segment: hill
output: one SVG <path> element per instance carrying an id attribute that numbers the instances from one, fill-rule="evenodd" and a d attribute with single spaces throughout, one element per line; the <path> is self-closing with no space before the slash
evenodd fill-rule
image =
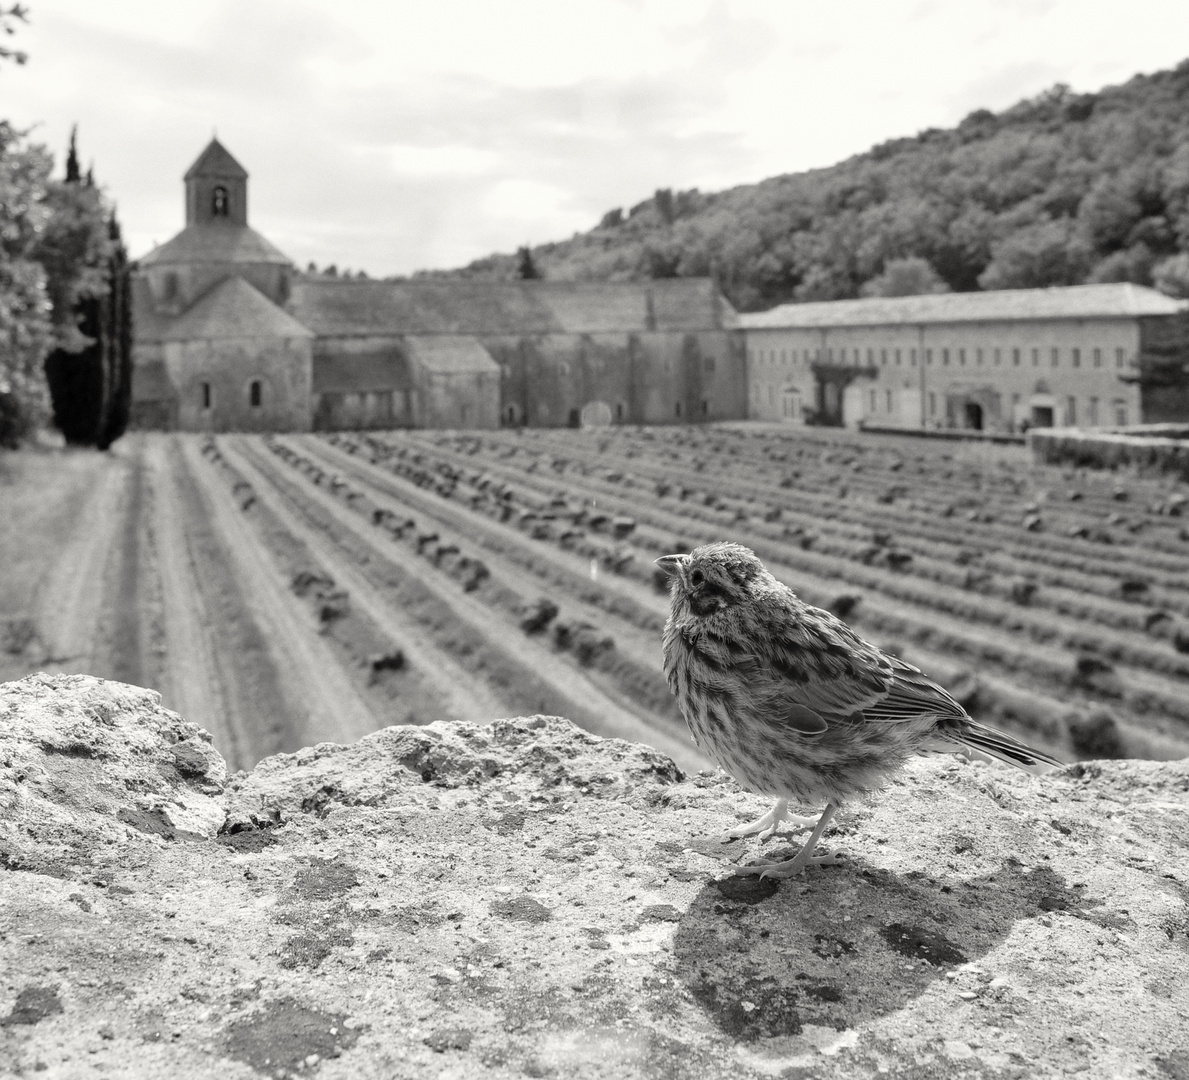
<path id="1" fill-rule="evenodd" d="M 610 210 L 594 230 L 531 249 L 533 265 L 545 278 L 589 280 L 714 275 L 739 310 L 759 310 L 787 300 L 817 300 L 950 289 L 960 291 L 1118 281 L 1153 284 L 1179 296 L 1189 293 L 1189 68 L 1188 59 L 1173 70 L 1135 77 L 1122 85 L 1080 95 L 1062 84 L 998 113 L 977 109 L 952 129 L 929 129 L 913 137 L 894 139 L 828 168 L 789 174 L 715 193 L 663 190 L 628 210 Z M 516 277 L 519 255 L 494 254 L 445 275 L 481 278 Z"/>

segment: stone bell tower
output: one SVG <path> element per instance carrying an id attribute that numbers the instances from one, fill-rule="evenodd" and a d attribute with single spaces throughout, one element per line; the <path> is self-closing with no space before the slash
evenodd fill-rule
<path id="1" fill-rule="evenodd" d="M 227 224 L 243 227 L 247 225 L 247 187 L 248 173 L 222 145 L 215 137 L 186 173 L 184 178 L 186 190 L 186 226 L 195 226 Z"/>

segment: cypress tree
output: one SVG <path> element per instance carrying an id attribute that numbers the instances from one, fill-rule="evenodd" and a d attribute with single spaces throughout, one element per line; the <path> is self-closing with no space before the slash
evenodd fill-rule
<path id="1" fill-rule="evenodd" d="M 60 344 L 46 357 L 45 372 L 51 395 L 54 422 L 69 444 L 108 447 L 126 428 L 130 406 L 131 358 L 130 273 L 115 214 L 105 215 L 101 193 L 95 187 L 90 169 L 85 180 L 78 166 L 75 128 L 72 132 L 64 182 L 51 186 L 49 201 L 54 212 L 42 240 L 41 260 L 44 265 Z"/>
<path id="2" fill-rule="evenodd" d="M 107 301 L 108 391 L 97 444 L 100 450 L 106 449 L 126 431 L 130 413 L 132 374 L 132 329 L 131 270 L 117 219 L 113 211 L 109 221 L 109 239 L 113 242 L 108 264 L 109 291 Z"/>
<path id="3" fill-rule="evenodd" d="M 539 280 L 542 276 L 535 265 L 530 247 L 526 245 L 519 248 L 517 253 L 518 261 L 516 276 L 521 280 Z"/>
<path id="4" fill-rule="evenodd" d="M 65 182 L 70 183 L 80 183 L 81 176 L 77 153 L 76 141 L 77 135 L 77 124 L 72 126 L 66 164 Z"/>

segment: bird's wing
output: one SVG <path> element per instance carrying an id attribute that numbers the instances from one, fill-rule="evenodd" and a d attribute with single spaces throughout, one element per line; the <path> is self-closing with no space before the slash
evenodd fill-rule
<path id="1" fill-rule="evenodd" d="M 962 706 L 945 690 L 917 668 L 895 657 L 886 657 L 892 667 L 892 680 L 885 698 L 862 709 L 866 721 L 880 723 L 897 723 L 929 716 L 945 719 L 963 720 L 970 718 Z"/>
<path id="2" fill-rule="evenodd" d="M 781 620 L 767 638 L 771 643 L 767 659 L 779 681 L 779 702 L 772 701 L 768 709 L 786 714 L 789 726 L 808 734 L 821 733 L 831 721 L 860 717 L 872 723 L 901 723 L 928 716 L 966 718 L 966 712 L 947 692 L 912 665 L 888 655 L 862 639 L 830 613 L 810 608 L 803 618 Z"/>
<path id="3" fill-rule="evenodd" d="M 770 622 L 760 640 L 767 642 L 762 661 L 775 678 L 779 699 L 796 715 L 804 715 L 797 710 L 808 710 L 824 720 L 819 731 L 830 718 L 847 717 L 876 705 L 887 697 L 893 683 L 891 662 L 878 649 L 861 639 L 831 613 L 809 608 L 804 617 L 791 619 L 786 617 Z M 773 700 L 772 707 L 781 707 Z"/>

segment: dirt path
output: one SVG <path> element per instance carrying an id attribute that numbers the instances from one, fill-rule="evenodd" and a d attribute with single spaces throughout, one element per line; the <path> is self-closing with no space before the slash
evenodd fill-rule
<path id="1" fill-rule="evenodd" d="M 160 688 L 166 705 L 210 731 L 222 752 L 239 766 L 244 757 L 243 747 L 247 741 L 230 711 L 223 689 L 222 674 L 208 633 L 213 621 L 206 607 L 183 524 L 186 515 L 169 455 L 167 436 L 146 436 L 145 460 L 153 488 L 153 523 L 157 546 L 163 602 L 166 664 Z"/>
<path id="2" fill-rule="evenodd" d="M 352 742 L 381 726 L 356 692 L 325 641 L 319 637 L 307 610 L 290 589 L 264 545 L 241 514 L 230 493 L 214 473 L 214 467 L 201 457 L 197 438 L 178 436 L 182 456 L 204 492 L 215 524 L 226 541 L 236 577 L 244 589 L 244 598 L 265 637 L 288 700 L 295 710 L 289 724 L 299 746 L 325 741 Z"/>
<path id="3" fill-rule="evenodd" d="M 47 568 L 36 591 L 34 613 L 38 636 L 44 647 L 44 655 L 37 660 L 37 668 L 53 673 L 95 673 L 94 668 L 104 596 L 105 573 L 110 554 L 123 522 L 125 507 L 122 502 L 128 471 L 126 458 L 106 454 L 95 469 L 92 489 L 80 505 L 72 523 L 70 536 L 55 564 Z"/>

